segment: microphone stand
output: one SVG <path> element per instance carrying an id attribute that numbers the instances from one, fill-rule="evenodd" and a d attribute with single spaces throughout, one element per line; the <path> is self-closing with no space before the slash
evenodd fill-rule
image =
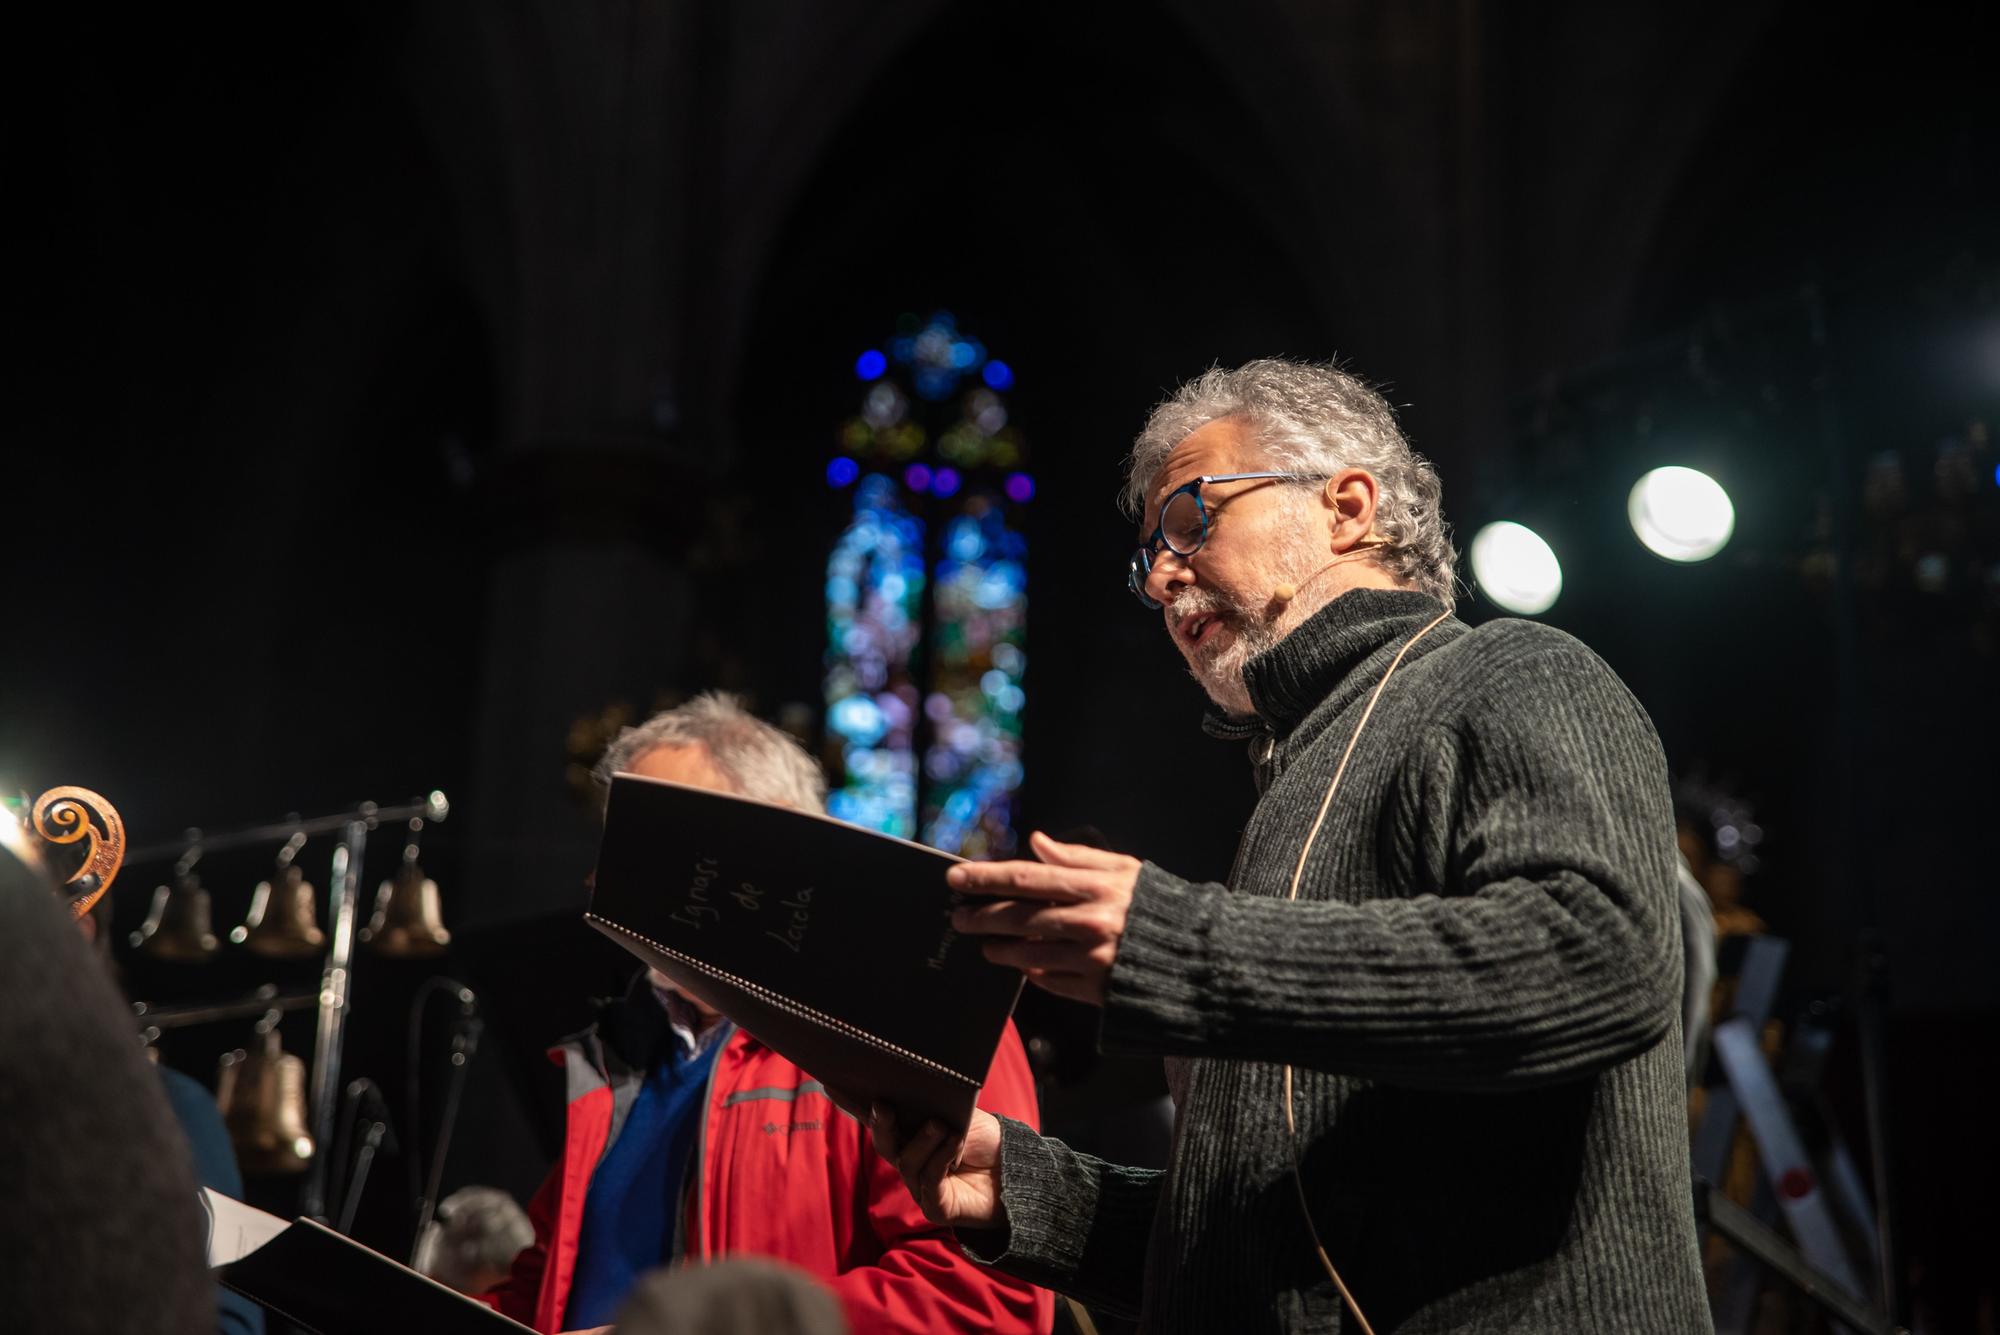
<path id="1" fill-rule="evenodd" d="M 477 999 L 471 989 L 459 985 L 456 992 L 460 1009 L 453 1023 L 449 1061 L 451 1067 L 446 1097 L 426 1183 L 419 1198 L 415 1248 L 420 1248 L 435 1212 L 451 1136 L 462 1098 L 467 1074 L 483 1031 L 483 1019 L 479 1016 Z"/>
<path id="2" fill-rule="evenodd" d="M 385 1147 L 391 1155 L 400 1152 L 389 1121 L 385 1100 L 373 1079 L 361 1077 L 349 1083 L 344 1093 L 340 1150 L 343 1157 L 357 1125 L 364 1127 L 349 1162 L 347 1181 L 336 1196 L 340 1204 L 336 1230 L 344 1235 L 351 1235 L 354 1216 L 377 1150 Z"/>

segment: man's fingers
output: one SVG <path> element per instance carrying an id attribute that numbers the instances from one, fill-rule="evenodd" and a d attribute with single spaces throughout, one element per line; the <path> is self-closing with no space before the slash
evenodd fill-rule
<path id="1" fill-rule="evenodd" d="M 861 1120 L 869 1129 L 878 1153 L 888 1162 L 899 1167 L 903 1148 L 893 1110 L 881 1103 L 874 1103 Z"/>
<path id="2" fill-rule="evenodd" d="M 982 943 L 982 952 L 988 961 L 1029 972 L 1080 973 L 1089 967 L 1090 947 L 1081 943 L 1061 941 L 1029 941 L 1010 938 L 997 938 Z"/>
<path id="3" fill-rule="evenodd" d="M 1030 848 L 1045 863 L 1069 867 L 1107 870 L 1120 869 L 1135 860 L 1128 856 L 1084 844 L 1068 843 L 1054 839 L 1039 830 L 1030 834 Z"/>
<path id="4" fill-rule="evenodd" d="M 1072 902 L 1088 896 L 1089 886 L 1079 885 L 1076 869 L 1029 861 L 1009 860 L 992 862 L 962 862 L 951 867 L 947 874 L 947 882 L 955 890 L 968 894 L 1034 898 L 1059 902 Z"/>
<path id="5" fill-rule="evenodd" d="M 947 1135 L 946 1128 L 940 1123 L 930 1120 L 904 1143 L 895 1160 L 899 1173 L 914 1191 L 922 1183 L 924 1171 Z M 919 1195 L 920 1204 L 924 1199 Z"/>
<path id="6" fill-rule="evenodd" d="M 1036 970 L 1027 973 L 1029 981 L 1049 993 L 1089 1005 L 1102 1007 L 1105 1002 L 1105 986 L 1102 978 L 1079 973 Z"/>
<path id="7" fill-rule="evenodd" d="M 922 1189 L 921 1200 L 940 1201 L 944 1179 L 956 1168 L 962 1144 L 958 1138 L 951 1136 L 943 1126 L 934 1122 L 926 1130 L 936 1128 L 938 1135 L 938 1145 L 921 1169 L 918 1181 Z"/>
<path id="8" fill-rule="evenodd" d="M 954 912 L 952 921 L 954 929 L 967 934 L 1072 939 L 1087 936 L 1086 923 L 1075 910 L 1035 900 L 998 900 L 961 907 Z"/>

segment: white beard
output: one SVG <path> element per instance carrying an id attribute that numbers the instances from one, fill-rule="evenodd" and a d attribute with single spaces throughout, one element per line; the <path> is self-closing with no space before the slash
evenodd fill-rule
<path id="1" fill-rule="evenodd" d="M 1190 613 L 1218 613 L 1228 633 L 1225 643 L 1206 641 L 1187 655 L 1190 672 L 1212 701 L 1227 713 L 1244 717 L 1255 712 L 1244 677 L 1247 665 L 1254 657 L 1274 646 L 1313 610 L 1306 600 L 1294 600 L 1271 610 L 1268 600 L 1263 607 L 1251 607 L 1238 595 L 1209 586 L 1189 588 L 1168 607 L 1169 623 L 1177 625 Z M 1271 588 L 1288 578 L 1296 579 L 1322 558 L 1315 548 L 1309 529 L 1303 529 L 1267 562 L 1259 560 L 1252 574 L 1258 587 Z"/>
<path id="2" fill-rule="evenodd" d="M 1274 626 L 1258 611 L 1250 609 L 1212 589 L 1192 589 L 1171 606 L 1175 622 L 1192 613 L 1212 613 L 1221 616 L 1226 637 L 1221 643 L 1209 642 L 1196 647 L 1188 657 L 1190 673 L 1213 702 L 1230 714 L 1248 715 L 1254 712 L 1245 680 L 1245 667 L 1254 656 L 1278 642 Z"/>

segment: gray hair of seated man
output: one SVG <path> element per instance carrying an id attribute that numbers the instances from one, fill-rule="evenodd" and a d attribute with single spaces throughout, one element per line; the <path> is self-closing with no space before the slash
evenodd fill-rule
<path id="1" fill-rule="evenodd" d="M 619 733 L 596 766 L 595 776 L 607 794 L 611 776 L 660 746 L 704 746 L 713 764 L 743 795 L 811 812 L 823 812 L 827 785 L 823 769 L 794 737 L 749 713 L 738 698 L 724 692 L 707 692 Z"/>
<path id="2" fill-rule="evenodd" d="M 436 1218 L 419 1241 L 415 1269 L 461 1292 L 473 1293 L 483 1286 L 477 1281 L 495 1271 L 505 1274 L 518 1253 L 534 1241 L 533 1228 L 521 1206 L 508 1192 L 489 1186 L 467 1186 L 449 1195 L 438 1207 Z"/>
<path id="3" fill-rule="evenodd" d="M 767 1259 L 731 1258 L 707 1265 L 657 1269 L 641 1278 L 617 1316 L 614 1327 L 620 1335 L 736 1335 L 740 1332 L 756 1332 L 760 1335 L 849 1335 L 850 1328 L 835 1297 L 800 1269 Z"/>

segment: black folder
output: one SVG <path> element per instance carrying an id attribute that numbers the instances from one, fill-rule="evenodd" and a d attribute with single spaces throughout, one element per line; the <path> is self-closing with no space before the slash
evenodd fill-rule
<path id="1" fill-rule="evenodd" d="M 987 962 L 976 939 L 958 934 L 949 923 L 958 899 L 944 881 L 954 856 L 812 813 L 640 776 L 621 773 L 613 778 L 592 903 L 585 921 L 816 1078 L 861 1100 L 890 1103 L 908 1128 L 932 1118 L 963 1130 L 1024 980 L 1020 971 Z"/>
<path id="2" fill-rule="evenodd" d="M 220 1244 L 213 1232 L 229 1225 L 219 1217 L 225 1210 L 234 1222 L 254 1218 L 262 1229 L 276 1234 L 214 1270 L 219 1282 L 316 1335 L 374 1335 L 387 1330 L 423 1331 L 428 1335 L 500 1335 L 532 1329 L 311 1219 L 301 1218 L 280 1228 L 278 1218 L 206 1192 L 211 1216 L 211 1258 Z M 236 1250 L 223 1241 L 224 1256 Z"/>

